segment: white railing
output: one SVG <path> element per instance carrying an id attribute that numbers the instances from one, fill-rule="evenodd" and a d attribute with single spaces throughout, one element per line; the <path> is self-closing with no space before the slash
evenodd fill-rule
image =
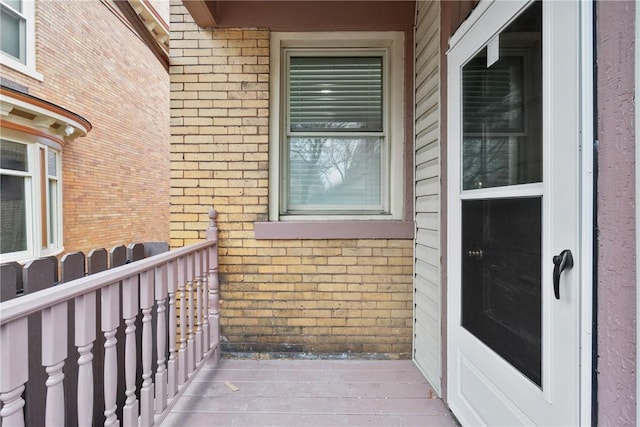
<path id="1" fill-rule="evenodd" d="M 77 417 L 79 426 L 94 425 L 94 407 L 98 405 L 105 418 L 104 425 L 151 426 L 162 418 L 186 383 L 205 359 L 212 356 L 219 359 L 219 301 L 217 228 L 215 222 L 216 213 L 212 209 L 209 213 L 210 223 L 205 241 L 76 280 L 2 303 L 0 310 L 0 423 L 3 427 L 23 426 L 28 411 L 44 411 L 44 423 L 48 426 L 64 426 L 66 420 L 63 370 L 66 364 L 77 364 Z M 33 317 L 40 312 L 42 332 L 41 362 L 46 372 L 46 395 L 44 407 L 23 397 L 25 386 L 29 387 L 28 338 Z M 104 402 L 94 402 L 93 355 L 102 351 L 104 356 L 103 383 Z M 67 353 L 67 340 L 73 340 L 79 356 L 75 361 Z M 142 317 L 141 348 L 136 343 L 136 319 Z M 124 373 L 124 396 L 118 396 L 118 371 Z M 138 364 L 141 359 L 142 380 L 140 389 L 136 391 Z M 103 334 L 104 348 L 93 348 L 97 334 Z M 122 321 L 124 325 L 124 342 L 117 342 L 116 335 Z M 118 366 L 118 350 L 124 345 L 124 366 Z M 75 319 L 73 335 L 68 336 L 68 316 Z M 69 301 L 74 301 L 74 313 L 68 314 Z M 157 358 L 154 364 L 152 359 L 154 341 Z M 118 400 L 125 402 L 120 409 L 117 404 Z M 155 314 L 155 326 L 151 323 Z"/>

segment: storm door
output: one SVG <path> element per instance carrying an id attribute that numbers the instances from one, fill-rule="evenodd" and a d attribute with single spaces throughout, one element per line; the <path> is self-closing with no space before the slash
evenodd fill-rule
<path id="1" fill-rule="evenodd" d="M 578 243 L 578 108 L 577 7 L 571 2 L 533 2 L 495 2 L 484 8 L 484 14 L 455 41 L 449 53 L 449 211 L 448 385 L 450 406 L 464 425 L 554 425 L 575 425 L 579 418 L 579 371 L 577 274 L 573 270 Z"/>

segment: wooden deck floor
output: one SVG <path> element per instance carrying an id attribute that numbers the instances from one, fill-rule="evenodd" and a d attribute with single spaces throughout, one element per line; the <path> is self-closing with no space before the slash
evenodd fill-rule
<path id="1" fill-rule="evenodd" d="M 435 395 L 413 363 L 407 360 L 389 361 L 355 360 L 252 360 L 222 359 L 216 368 L 210 362 L 202 368 L 162 423 L 162 427 L 209 426 L 437 426 L 458 426 L 446 407 Z"/>

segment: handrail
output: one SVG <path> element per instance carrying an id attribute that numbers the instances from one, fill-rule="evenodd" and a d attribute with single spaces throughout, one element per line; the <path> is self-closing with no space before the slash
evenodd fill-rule
<path id="1" fill-rule="evenodd" d="M 59 303 L 70 300 L 75 297 L 92 292 L 110 284 L 116 283 L 143 272 L 175 260 L 202 249 L 215 245 L 218 240 L 208 240 L 160 254 L 108 270 L 90 275 L 62 284 L 57 285 L 43 290 L 4 302 L 0 303 L 0 326 L 17 319 L 53 306 Z"/>
<path id="2" fill-rule="evenodd" d="M 95 423 L 128 427 L 150 427 L 160 422 L 204 361 L 212 356 L 216 362 L 220 354 L 218 255 L 218 234 L 215 209 L 209 211 L 210 222 L 204 241 L 75 280 L 0 303 L 0 425 L 91 425 Z"/>

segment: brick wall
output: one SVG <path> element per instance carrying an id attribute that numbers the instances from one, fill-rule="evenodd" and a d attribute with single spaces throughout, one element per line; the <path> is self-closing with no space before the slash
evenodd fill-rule
<path id="1" fill-rule="evenodd" d="M 30 94 L 66 108 L 90 121 L 94 127 L 87 136 L 66 144 L 63 150 L 63 207 L 65 252 L 89 249 L 139 241 L 169 241 L 169 78 L 166 70 L 136 34 L 132 31 L 102 1 L 57 1 L 45 0 L 36 2 L 36 69 L 45 77 L 42 82 L 24 75 L 4 66 L 0 69 L 3 78 L 27 87 Z"/>
<path id="2" fill-rule="evenodd" d="M 412 240 L 254 240 L 254 221 L 267 221 L 268 200 L 269 31 L 256 29 L 200 30 L 180 2 L 173 2 L 171 9 L 171 245 L 181 246 L 203 238 L 207 224 L 207 209 L 213 205 L 219 213 L 222 333 L 229 341 L 229 350 L 243 351 L 372 352 L 409 356 L 411 348 L 412 328 Z"/>

